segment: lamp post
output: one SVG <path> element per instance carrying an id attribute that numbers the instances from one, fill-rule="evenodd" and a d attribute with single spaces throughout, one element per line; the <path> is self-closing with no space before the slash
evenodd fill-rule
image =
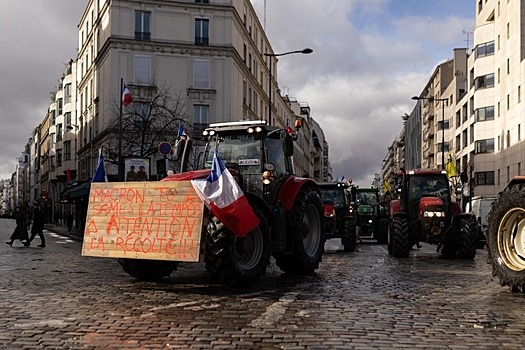
<path id="1" fill-rule="evenodd" d="M 448 100 L 449 99 L 444 98 L 424 97 L 414 96 L 410 99 L 415 100 L 427 100 L 431 102 L 435 103 L 435 101 L 440 101 L 442 106 L 442 117 L 441 119 L 442 123 L 441 128 L 442 126 L 442 135 L 441 154 L 442 152 L 441 159 L 441 168 L 445 170 L 445 158 L 444 153 L 445 149 L 444 144 L 445 137 L 444 130 L 445 130 L 444 125 L 444 114 L 445 116 L 444 107 L 444 102 Z"/>
<path id="2" fill-rule="evenodd" d="M 272 58 L 270 57 L 276 57 L 288 55 L 293 54 L 309 54 L 313 52 L 314 51 L 310 48 L 304 48 L 306 49 L 292 51 L 281 53 L 265 53 L 262 55 L 269 57 L 269 79 L 268 90 L 269 100 L 268 121 L 268 125 L 271 125 L 271 121 L 272 97 Z"/>

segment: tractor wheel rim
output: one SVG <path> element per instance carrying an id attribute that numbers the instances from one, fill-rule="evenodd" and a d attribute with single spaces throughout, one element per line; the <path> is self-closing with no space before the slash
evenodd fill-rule
<path id="1" fill-rule="evenodd" d="M 303 242 L 306 254 L 311 257 L 315 256 L 319 248 L 320 240 L 321 239 L 319 218 L 316 207 L 312 205 L 308 205 L 305 209 L 305 213 L 303 216 L 303 228 L 306 232 L 303 232 Z"/>
<path id="2" fill-rule="evenodd" d="M 498 249 L 501 259 L 507 267 L 515 271 L 520 271 L 525 270 L 525 210 L 521 208 L 513 208 L 506 213 L 499 224 L 497 238 Z"/>
<path id="3" fill-rule="evenodd" d="M 262 256 L 264 248 L 263 246 L 264 242 L 262 234 L 258 227 L 250 232 L 244 237 L 240 238 L 235 238 L 234 248 L 234 253 L 237 263 L 245 269 L 249 270 L 255 268 L 258 264 Z"/>

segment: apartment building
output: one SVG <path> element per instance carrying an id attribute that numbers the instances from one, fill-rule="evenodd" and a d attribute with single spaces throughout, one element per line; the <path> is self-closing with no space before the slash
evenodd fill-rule
<path id="1" fill-rule="evenodd" d="M 525 3 L 506 0 L 479 0 L 475 2 L 476 8 L 476 26 L 474 32 L 474 47 L 471 52 L 462 48 L 454 50 L 454 58 L 439 65 L 420 94 L 415 107 L 404 126 L 408 128 L 405 149 L 411 167 L 419 160 L 422 168 L 440 168 L 443 164 L 442 146 L 445 152 L 445 164 L 449 153 L 453 156 L 458 173 L 463 173 L 468 180 L 463 186 L 463 196 L 467 199 L 472 196 L 495 196 L 514 175 L 522 175 L 525 162 L 525 146 L 522 133 L 525 111 L 522 92 L 525 77 L 523 73 L 525 52 L 520 42 L 525 38 L 522 29 L 522 17 L 525 13 Z M 419 140 L 422 147 L 413 147 Z M 422 126 L 419 132 L 418 123 Z"/>
<path id="2" fill-rule="evenodd" d="M 92 1 L 88 3 L 79 25 L 79 49 L 77 65 L 78 99 L 77 107 L 78 127 L 79 174 L 80 180 L 87 180 L 94 171 L 96 153 L 102 147 L 108 159 L 119 153 L 123 156 L 134 154 L 136 150 L 124 147 L 116 152 L 116 147 L 111 141 L 117 134 L 108 128 L 119 114 L 115 108 L 120 100 L 122 80 L 134 96 L 133 110 L 140 110 L 153 89 L 168 88 L 174 99 L 182 100 L 185 108 L 179 116 L 184 125 L 190 127 L 193 135 L 197 138 L 206 124 L 223 121 L 269 119 L 270 124 L 284 126 L 287 120 L 294 121 L 296 117 L 279 93 L 277 82 L 277 58 L 264 54 L 273 54 L 271 46 L 249 0 L 183 1 L 164 1 L 161 6 L 157 1 Z M 106 169 L 109 176 L 115 176 L 120 169 L 109 163 Z M 155 155 L 151 155 L 151 172 L 155 173 Z M 271 100 L 271 111 L 267 110 Z"/>
<path id="3" fill-rule="evenodd" d="M 73 208 L 78 221 L 83 221 L 79 213 L 85 212 L 90 180 L 96 168 L 100 152 L 104 155 L 106 172 L 110 181 L 120 180 L 122 159 L 128 156 L 142 156 L 140 147 L 117 144 L 118 136 L 124 134 L 118 127 L 122 124 L 123 108 L 121 104 L 122 84 L 126 84 L 133 97 L 133 104 L 123 109 L 134 123 L 150 109 L 150 97 L 162 89 L 166 98 L 179 102 L 179 106 L 172 115 L 177 121 L 171 133 L 164 133 L 162 141 L 174 142 L 181 122 L 198 145 L 202 129 L 209 123 L 240 120 L 266 120 L 272 125 L 293 125 L 297 119 L 304 121 L 296 147 L 296 174 L 314 177 L 325 182 L 330 175 L 328 157 L 328 146 L 321 128 L 312 118 L 308 105 L 280 95 L 277 73 L 278 54 L 274 53 L 254 10 L 249 0 L 216 0 L 156 1 L 150 0 L 136 1 L 90 0 L 87 5 L 78 26 L 79 51 L 77 57 L 66 64 L 46 113 L 26 148 L 31 150 L 30 170 L 34 180 L 30 179 L 31 201 L 40 199 L 46 202 L 49 221 L 54 221 L 58 212 Z M 158 152 L 158 144 L 148 146 L 154 150 L 146 155 L 151 179 L 157 177 L 156 161 L 165 157 Z M 19 174 L 16 179 L 23 179 L 29 175 Z M 299 53 L 294 46 L 292 51 L 283 54 Z M 174 161 L 168 166 L 177 167 Z"/>

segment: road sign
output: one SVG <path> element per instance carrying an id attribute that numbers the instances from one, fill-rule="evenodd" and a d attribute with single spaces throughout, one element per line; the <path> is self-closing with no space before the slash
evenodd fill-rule
<path id="1" fill-rule="evenodd" d="M 172 147 L 170 143 L 168 142 L 161 142 L 159 145 L 159 152 L 164 155 L 166 155 L 171 154 L 172 150 Z"/>

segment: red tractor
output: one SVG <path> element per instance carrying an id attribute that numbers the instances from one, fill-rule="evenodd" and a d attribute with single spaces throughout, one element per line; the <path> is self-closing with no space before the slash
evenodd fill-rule
<path id="1" fill-rule="evenodd" d="M 493 270 L 492 275 L 498 277 L 501 285 L 510 287 L 511 291 L 525 293 L 525 182 L 525 176 L 517 176 L 509 182 L 504 190 L 498 194 L 497 200 L 492 204 L 487 221 L 488 225 L 486 233 L 486 245 L 488 253 L 488 261 L 492 266 Z"/>
<path id="2" fill-rule="evenodd" d="M 422 169 L 406 171 L 403 169 L 396 179 L 396 188 L 399 197 L 390 202 L 390 221 L 388 237 L 388 253 L 399 258 L 407 258 L 412 247 L 422 242 L 437 245 L 437 251 L 441 251 L 444 256 L 453 256 L 463 259 L 474 259 L 476 252 L 478 235 L 475 216 L 471 214 L 461 213 L 461 209 L 458 203 L 452 202 L 449 181 L 445 171 L 441 170 Z"/>
<path id="3" fill-rule="evenodd" d="M 322 258 L 325 240 L 322 228 L 323 206 L 318 185 L 311 179 L 294 176 L 293 155 L 293 146 L 294 134 L 290 128 L 282 128 L 267 125 L 265 121 L 243 121 L 211 124 L 203 133 L 207 143 L 202 154 L 202 161 L 196 174 L 210 171 L 214 150 L 217 145 L 220 157 L 238 183 L 260 221 L 259 225 L 245 236 L 239 237 L 218 220 L 213 211 L 213 207 L 205 212 L 204 226 L 201 233 L 201 250 L 207 271 L 220 282 L 232 285 L 242 285 L 254 283 L 265 274 L 271 255 L 275 258 L 276 264 L 282 271 L 293 274 L 311 274 L 317 269 Z M 119 261 L 125 271 L 136 278 L 151 280 L 170 275 L 177 267 L 178 261 L 120 258 Z M 188 159 L 187 151 L 180 154 L 183 159 Z M 173 179 L 169 176 L 161 181 L 169 182 Z"/>

